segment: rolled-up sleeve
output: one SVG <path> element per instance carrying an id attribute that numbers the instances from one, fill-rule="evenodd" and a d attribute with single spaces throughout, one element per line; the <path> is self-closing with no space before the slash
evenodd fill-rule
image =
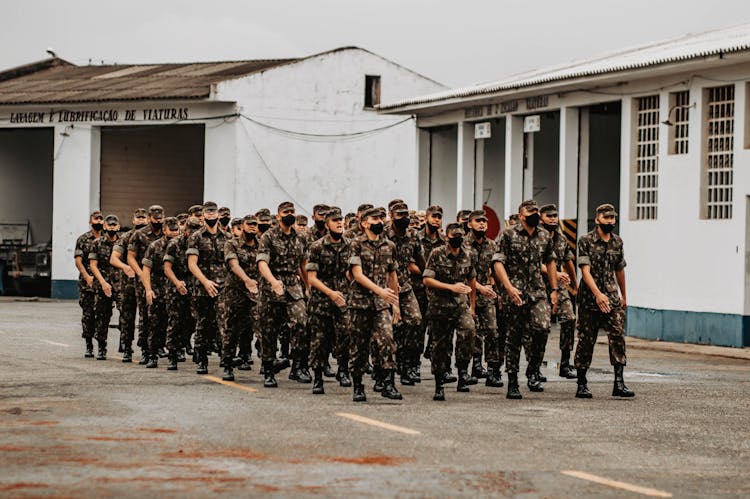
<path id="1" fill-rule="evenodd" d="M 319 270 L 319 266 L 317 263 L 313 262 L 308 262 L 305 267 L 305 270 L 308 271 L 313 271 L 317 272 Z"/>
<path id="2" fill-rule="evenodd" d="M 588 244 L 584 238 L 580 238 L 578 244 L 578 254 L 577 263 L 579 267 L 587 266 L 591 266 L 590 253 L 590 249 Z"/>
<path id="3" fill-rule="evenodd" d="M 426 267 L 422 274 L 422 276 L 428 278 L 433 278 L 433 280 L 436 276 L 436 274 L 434 270 Z"/>

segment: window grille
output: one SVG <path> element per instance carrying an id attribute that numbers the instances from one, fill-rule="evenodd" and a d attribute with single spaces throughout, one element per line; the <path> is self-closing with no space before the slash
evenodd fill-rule
<path id="1" fill-rule="evenodd" d="M 734 85 L 720 86 L 706 89 L 707 104 L 706 109 L 706 165 L 704 178 L 706 187 L 706 218 L 711 219 L 732 219 L 733 185 L 734 111 Z"/>
<path id="2" fill-rule="evenodd" d="M 659 135 L 659 95 L 636 98 L 636 137 L 635 190 L 635 219 L 640 220 L 657 219 L 658 187 L 658 157 Z"/>
<path id="3" fill-rule="evenodd" d="M 680 91 L 672 94 L 673 100 L 672 106 L 674 115 L 673 122 L 673 133 L 672 154 L 688 154 L 688 139 L 689 103 L 689 91 Z"/>

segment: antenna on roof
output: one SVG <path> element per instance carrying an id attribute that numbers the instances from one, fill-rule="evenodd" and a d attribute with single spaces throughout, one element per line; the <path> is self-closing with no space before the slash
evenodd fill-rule
<path id="1" fill-rule="evenodd" d="M 50 47 L 46 49 L 46 51 L 51 57 L 56 58 L 58 57 L 56 53 L 53 49 L 53 48 Z"/>

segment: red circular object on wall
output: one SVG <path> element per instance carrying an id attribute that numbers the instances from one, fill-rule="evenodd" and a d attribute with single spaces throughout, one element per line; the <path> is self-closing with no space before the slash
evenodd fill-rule
<path id="1" fill-rule="evenodd" d="M 496 213 L 490 206 L 484 205 L 483 208 L 488 220 L 488 227 L 486 237 L 493 240 L 499 235 L 501 226 L 499 218 Z"/>

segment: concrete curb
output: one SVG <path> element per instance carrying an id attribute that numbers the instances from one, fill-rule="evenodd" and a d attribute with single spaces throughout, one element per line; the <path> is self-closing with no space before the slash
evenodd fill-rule
<path id="1" fill-rule="evenodd" d="M 750 361 L 750 349 L 746 348 L 737 348 L 685 343 L 678 343 L 643 339 L 631 337 L 626 338 L 627 348 L 650 350 L 687 354 L 719 357 Z M 596 343 L 608 344 L 606 335 L 600 335 Z"/>

